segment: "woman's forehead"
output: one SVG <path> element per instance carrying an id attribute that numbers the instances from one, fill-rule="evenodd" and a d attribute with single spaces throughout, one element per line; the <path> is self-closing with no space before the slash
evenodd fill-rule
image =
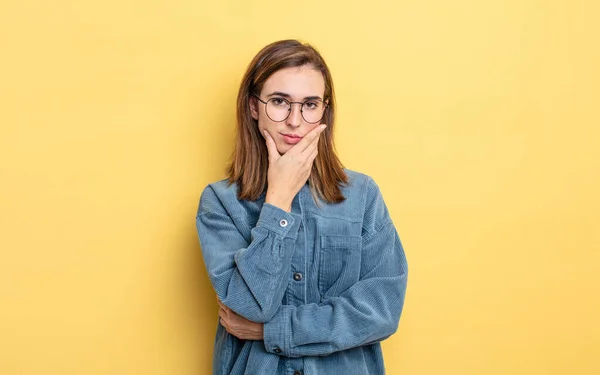
<path id="1" fill-rule="evenodd" d="M 284 68 L 274 73 L 268 78 L 263 87 L 261 95 L 268 96 L 274 93 L 283 93 L 288 95 L 294 100 L 302 100 L 305 98 L 317 96 L 323 98 L 325 85 L 322 73 L 309 66 Z"/>

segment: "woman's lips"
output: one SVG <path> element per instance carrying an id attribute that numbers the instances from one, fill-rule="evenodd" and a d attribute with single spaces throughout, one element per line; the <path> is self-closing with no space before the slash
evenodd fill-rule
<path id="1" fill-rule="evenodd" d="M 297 136 L 282 134 L 283 138 L 285 143 L 292 145 L 296 144 L 302 140 L 302 137 L 298 136 Z"/>

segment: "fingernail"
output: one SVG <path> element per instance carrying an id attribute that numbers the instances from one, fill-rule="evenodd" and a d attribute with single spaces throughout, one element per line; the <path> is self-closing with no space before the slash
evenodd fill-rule
<path id="1" fill-rule="evenodd" d="M 263 134 L 265 137 L 266 138 L 270 137 L 269 136 L 268 132 L 265 130 L 264 129 Z"/>
<path id="2" fill-rule="evenodd" d="M 321 125 L 320 129 L 321 127 L 321 130 L 323 130 L 328 126 L 326 125 Z"/>

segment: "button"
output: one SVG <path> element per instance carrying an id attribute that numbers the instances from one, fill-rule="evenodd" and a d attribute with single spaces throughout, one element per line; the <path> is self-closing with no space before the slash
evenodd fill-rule
<path id="1" fill-rule="evenodd" d="M 295 370 L 297 371 L 294 371 L 293 375 L 302 375 L 302 372 L 299 370 Z"/>
<path id="2" fill-rule="evenodd" d="M 282 219 L 279 223 L 280 226 L 282 227 L 286 227 L 288 225 L 288 221 L 284 219 Z"/>
<path id="3" fill-rule="evenodd" d="M 282 351 L 279 347 L 275 347 L 273 350 L 274 352 L 278 354 L 282 352 Z"/>
<path id="4" fill-rule="evenodd" d="M 293 277 L 295 281 L 301 281 L 303 277 L 301 273 L 297 272 L 295 273 L 294 273 Z"/>

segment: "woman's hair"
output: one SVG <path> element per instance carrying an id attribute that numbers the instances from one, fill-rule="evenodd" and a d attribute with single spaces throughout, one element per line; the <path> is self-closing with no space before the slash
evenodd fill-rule
<path id="1" fill-rule="evenodd" d="M 237 99 L 237 125 L 235 149 L 226 172 L 230 183 L 238 183 L 238 200 L 256 200 L 267 189 L 268 151 L 264 139 L 260 133 L 257 121 L 253 119 L 250 108 L 250 97 L 254 94 L 259 96 L 265 83 L 272 74 L 284 68 L 309 66 L 322 73 L 325 84 L 324 101 L 329 102 L 321 122 L 327 124 L 327 128 L 321 133 L 318 146 L 318 154 L 313 163 L 311 174 L 308 180 L 313 197 L 318 202 L 317 198 L 333 203 L 341 202 L 345 199 L 341 191 L 341 185 L 348 183 L 348 178 L 343 169 L 343 165 L 335 153 L 333 137 L 335 110 L 335 97 L 331 74 L 324 60 L 317 50 L 308 44 L 304 44 L 296 40 L 282 40 L 267 45 L 256 55 L 249 65 L 241 83 Z"/>

